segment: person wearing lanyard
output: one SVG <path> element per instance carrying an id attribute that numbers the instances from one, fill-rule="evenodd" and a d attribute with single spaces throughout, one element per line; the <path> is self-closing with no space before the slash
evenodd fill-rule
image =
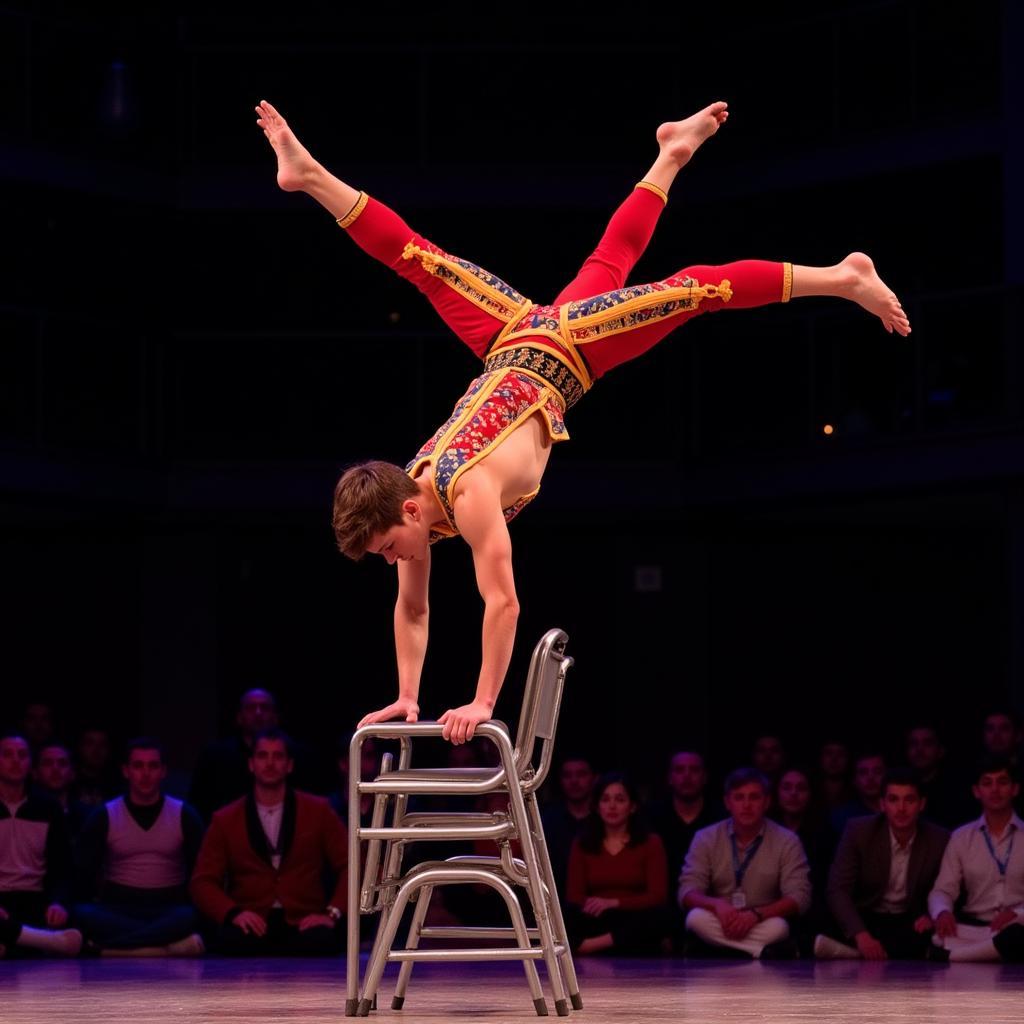
<path id="1" fill-rule="evenodd" d="M 730 948 L 755 958 L 794 955 L 788 920 L 805 912 L 811 903 L 811 886 L 806 856 L 798 836 L 765 817 L 770 803 L 770 782 L 752 767 L 733 770 L 725 782 L 725 805 L 731 817 L 697 832 L 686 857 L 679 887 L 679 904 L 687 913 L 686 928 L 692 939 L 690 951 L 717 953 Z"/>
<path id="2" fill-rule="evenodd" d="M 983 809 L 982 817 L 955 830 L 946 849 L 936 883 L 929 896 L 929 912 L 935 923 L 933 959 L 956 961 L 1024 961 L 1024 836 L 1020 835 L 1024 824 L 1012 808 L 1019 789 L 1016 768 L 1008 758 L 988 756 L 977 767 L 973 792 Z M 963 906 L 956 914 L 953 909 L 962 894 Z"/>

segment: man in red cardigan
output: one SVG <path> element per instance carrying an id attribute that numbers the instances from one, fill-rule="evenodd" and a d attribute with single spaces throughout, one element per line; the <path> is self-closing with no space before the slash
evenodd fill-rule
<path id="1" fill-rule="evenodd" d="M 254 780 L 252 793 L 216 811 L 203 841 L 191 880 L 190 894 L 197 908 L 220 927 L 219 951 L 236 955 L 336 955 L 343 949 L 345 929 L 340 924 L 346 908 L 347 841 L 345 828 L 325 799 L 292 789 L 287 782 L 293 766 L 289 739 L 278 730 L 268 730 L 255 737 L 249 764 Z M 326 865 L 337 877 L 333 893 L 328 897 L 323 880 Z"/>

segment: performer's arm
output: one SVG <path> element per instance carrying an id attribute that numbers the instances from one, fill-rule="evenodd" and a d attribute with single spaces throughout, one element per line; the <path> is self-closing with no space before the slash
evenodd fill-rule
<path id="1" fill-rule="evenodd" d="M 430 553 L 429 548 L 424 559 L 397 562 L 399 592 L 394 611 L 394 626 L 399 688 L 398 699 L 386 707 L 367 715 L 359 722 L 359 726 L 400 718 L 408 722 L 417 722 L 419 713 L 418 694 L 428 639 L 429 606 L 428 599 Z"/>
<path id="2" fill-rule="evenodd" d="M 511 541 L 501 508 L 500 483 L 477 470 L 471 481 L 464 484 L 455 501 L 455 517 L 460 533 L 472 549 L 477 585 L 485 605 L 483 621 L 481 668 L 474 700 L 469 704 L 447 711 L 437 720 L 445 725 L 444 736 L 457 744 L 473 738 L 477 724 L 490 719 L 511 659 L 519 611 L 513 574 Z"/>

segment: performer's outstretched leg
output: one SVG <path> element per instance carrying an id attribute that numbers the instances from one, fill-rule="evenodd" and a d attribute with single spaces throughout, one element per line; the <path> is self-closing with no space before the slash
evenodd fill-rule
<path id="1" fill-rule="evenodd" d="M 278 162 L 277 182 L 284 191 L 304 191 L 327 209 L 362 249 L 411 282 L 425 295 L 448 326 L 480 357 L 486 352 L 492 340 L 526 301 L 524 297 L 498 278 L 450 256 L 418 234 L 394 211 L 332 175 L 302 146 L 282 116 L 265 100 L 256 109 L 259 124 L 275 151 Z M 484 287 L 473 297 L 449 283 L 452 279 L 430 273 L 421 259 L 404 258 L 411 244 L 419 252 L 439 255 L 470 268 Z"/>
<path id="2" fill-rule="evenodd" d="M 555 305 L 623 287 L 630 271 L 646 249 L 675 178 L 679 171 L 692 157 L 701 144 L 711 137 L 728 118 L 727 104 L 719 100 L 683 121 L 663 123 L 657 131 L 659 155 L 646 175 L 613 215 L 597 247 L 585 262 L 577 275 L 557 296 Z"/>

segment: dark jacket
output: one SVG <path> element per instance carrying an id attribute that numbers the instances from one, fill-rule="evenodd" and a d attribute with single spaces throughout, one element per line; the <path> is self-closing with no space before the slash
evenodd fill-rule
<path id="1" fill-rule="evenodd" d="M 866 928 L 862 915 L 873 911 L 884 897 L 888 887 L 891 863 L 891 842 L 889 825 L 884 813 L 868 817 L 854 818 L 847 823 L 829 874 L 827 897 L 828 907 L 840 928 L 850 939 Z M 946 830 L 922 819 L 918 821 L 917 832 L 912 844 L 907 874 L 907 913 L 914 917 L 927 913 L 927 897 L 937 876 L 949 835 Z"/>

